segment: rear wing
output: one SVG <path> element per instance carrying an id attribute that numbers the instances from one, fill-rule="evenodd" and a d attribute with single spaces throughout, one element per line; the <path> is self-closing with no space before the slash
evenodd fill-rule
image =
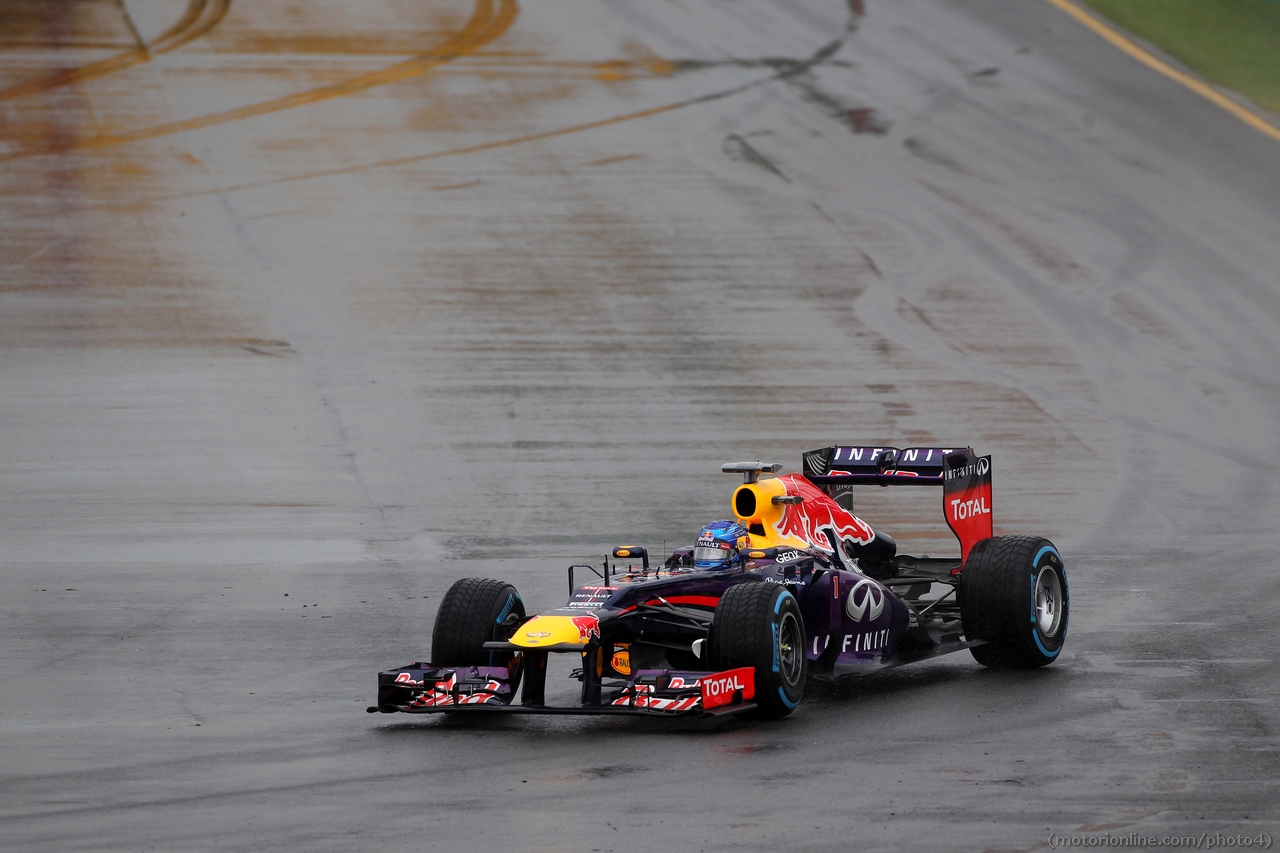
<path id="1" fill-rule="evenodd" d="M 803 456 L 803 475 L 834 499 L 849 492 L 854 485 L 899 485 L 942 486 L 944 517 L 961 545 L 962 561 L 966 560 L 974 544 L 993 535 L 991 504 L 991 456 L 977 457 L 971 448 L 917 447 L 905 448 L 837 445 L 806 452 Z"/>

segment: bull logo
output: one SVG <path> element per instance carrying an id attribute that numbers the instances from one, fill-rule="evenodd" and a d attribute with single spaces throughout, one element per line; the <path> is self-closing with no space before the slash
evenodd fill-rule
<path id="1" fill-rule="evenodd" d="M 594 615 L 570 616 L 572 624 L 577 628 L 579 635 L 579 642 L 584 643 L 588 642 L 591 637 L 600 637 L 599 622 L 598 618 Z"/>
<path id="2" fill-rule="evenodd" d="M 875 582 L 867 578 L 862 578 L 857 581 L 849 592 L 846 602 L 846 613 L 853 621 L 862 621 L 865 615 L 871 621 L 876 619 L 882 614 L 885 603 L 885 595 L 883 589 Z"/>
<path id="3" fill-rule="evenodd" d="M 781 537 L 796 537 L 824 551 L 830 551 L 839 546 L 834 543 L 829 547 L 824 541 L 822 531 L 825 527 L 832 529 L 838 539 L 864 545 L 874 540 L 875 534 L 865 522 L 845 510 L 806 481 L 789 479 L 790 475 L 780 479 L 787 484 L 788 496 L 803 498 L 801 503 L 787 506 L 781 517 L 773 526 Z"/>

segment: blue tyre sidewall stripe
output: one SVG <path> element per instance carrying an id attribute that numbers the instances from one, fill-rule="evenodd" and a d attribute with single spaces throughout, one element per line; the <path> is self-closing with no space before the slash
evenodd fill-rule
<path id="1" fill-rule="evenodd" d="M 776 620 L 773 624 L 773 672 L 780 672 L 780 626 Z M 779 615 L 784 602 L 788 599 L 796 600 L 794 596 L 789 590 L 782 589 L 782 594 L 778 595 L 775 604 L 775 615 Z M 783 686 L 778 686 L 777 691 L 780 699 L 787 708 L 793 709 L 798 705 L 800 700 L 791 701 L 786 695 Z"/>
<path id="2" fill-rule="evenodd" d="M 1033 626 L 1037 624 L 1035 605 L 1035 586 L 1039 570 L 1041 558 L 1049 551 L 1058 558 L 1058 565 L 1061 566 L 1063 561 L 1059 552 L 1052 545 L 1046 545 L 1040 549 L 1032 563 L 1036 570 L 1031 576 L 1031 621 Z M 1048 658 L 1055 658 L 1060 652 L 1065 642 L 1069 612 L 1064 614 L 1058 648 L 1051 650 L 1047 649 L 1041 641 L 1039 627 L 1033 627 L 1032 632 L 1035 643 L 1041 653 Z M 1063 595 L 1064 611 L 1069 601 L 1067 582 L 1064 571 L 1058 570 L 1058 575 L 1063 587 Z"/>
<path id="3" fill-rule="evenodd" d="M 518 592 L 513 592 L 508 595 L 506 603 L 499 615 L 495 620 L 495 624 L 501 624 L 511 612 L 517 602 L 522 600 Z M 489 666 L 494 666 L 496 652 L 489 651 Z"/>
<path id="4" fill-rule="evenodd" d="M 517 600 L 519 600 L 519 595 L 516 593 L 510 593 L 504 607 L 496 619 L 495 623 L 501 624 L 512 610 Z"/>
<path id="5" fill-rule="evenodd" d="M 780 627 L 777 621 L 772 624 L 773 642 L 773 657 L 772 668 L 773 672 L 780 672 Z M 779 615 L 784 601 L 788 598 L 794 598 L 790 592 L 784 589 L 781 594 L 777 596 L 775 603 L 775 615 Z"/>
<path id="6" fill-rule="evenodd" d="M 778 596 L 775 605 L 775 614 L 779 614 L 783 603 L 788 598 L 795 598 L 789 591 L 784 589 L 781 595 Z"/>

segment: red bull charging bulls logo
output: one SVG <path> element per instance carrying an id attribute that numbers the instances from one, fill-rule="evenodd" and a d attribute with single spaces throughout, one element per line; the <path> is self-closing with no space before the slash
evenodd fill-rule
<path id="1" fill-rule="evenodd" d="M 579 641 L 584 643 L 589 641 L 590 637 L 600 637 L 599 619 L 594 615 L 579 615 L 570 617 L 572 623 L 577 629 L 579 633 Z"/>
<path id="2" fill-rule="evenodd" d="M 825 551 L 832 550 L 825 537 L 819 531 L 824 528 L 832 528 L 842 541 L 865 545 L 874 540 L 875 534 L 869 525 L 845 510 L 800 475 L 787 475 L 776 479 L 786 484 L 787 495 L 797 496 L 803 499 L 801 503 L 788 507 L 774 527 L 780 535 L 797 537 Z"/>

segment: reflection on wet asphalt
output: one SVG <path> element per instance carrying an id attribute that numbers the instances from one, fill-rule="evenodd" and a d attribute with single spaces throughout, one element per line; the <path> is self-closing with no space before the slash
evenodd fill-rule
<path id="1" fill-rule="evenodd" d="M 14 0 L 0 6 L 0 567 L 4 847 L 15 849 L 169 849 L 392 846 L 624 849 L 1032 849 L 1053 832 L 1275 831 L 1277 467 L 1280 183 L 1275 144 L 1120 54 L 1049 6 L 996 0 L 650 3 L 384 0 Z M 838 441 L 968 444 L 994 456 L 996 531 L 1049 535 L 1069 559 L 1073 633 L 1061 662 L 1037 674 L 988 673 L 961 655 L 814 693 L 788 721 L 713 728 L 609 720 L 425 720 L 365 716 L 377 670 L 426 656 L 438 598 L 461 575 L 511 579 L 535 609 L 561 603 L 566 563 L 593 559 L 624 539 L 668 550 L 729 509 L 722 461 L 762 457 L 798 471 L 801 451 Z M 857 510 L 913 552 L 950 553 L 933 496 L 871 490 Z"/>

